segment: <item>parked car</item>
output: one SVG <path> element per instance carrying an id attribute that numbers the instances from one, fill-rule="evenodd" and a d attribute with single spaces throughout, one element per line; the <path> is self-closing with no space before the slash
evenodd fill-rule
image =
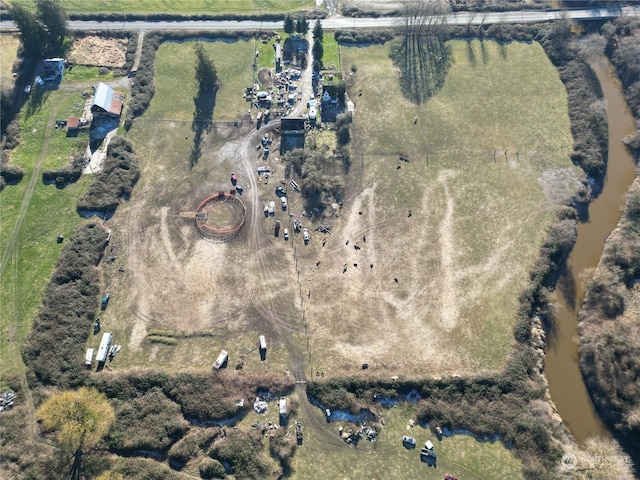
<path id="1" fill-rule="evenodd" d="M 283 231 L 283 236 L 285 241 L 288 241 L 289 237 L 289 233 L 287 228 L 286 227 Z"/>
<path id="2" fill-rule="evenodd" d="M 306 246 L 309 242 L 309 233 L 307 228 L 303 229 L 303 239 Z"/>
<path id="3" fill-rule="evenodd" d="M 402 439 L 402 443 L 405 448 L 412 449 L 416 447 L 416 441 L 413 437 L 403 436 Z"/>
<path id="4" fill-rule="evenodd" d="M 286 197 L 280 197 L 281 199 L 282 210 L 285 211 L 287 210 L 287 201 Z"/>
<path id="5" fill-rule="evenodd" d="M 106 310 L 110 298 L 110 294 L 108 293 L 107 293 L 103 296 L 101 304 L 101 310 Z"/>

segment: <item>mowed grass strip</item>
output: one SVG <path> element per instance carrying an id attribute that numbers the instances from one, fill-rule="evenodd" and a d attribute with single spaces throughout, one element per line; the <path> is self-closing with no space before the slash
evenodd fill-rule
<path id="1" fill-rule="evenodd" d="M 418 425 L 408 429 L 408 421 L 416 416 L 412 404 L 400 404 L 396 407 L 381 410 L 385 424 L 376 442 L 370 442 L 363 438 L 355 448 L 342 447 L 338 434 L 338 427 L 350 428 L 345 422 L 332 422 L 329 428 L 335 432 L 335 444 L 329 444 L 315 437 L 309 428 L 304 428 L 308 423 L 307 418 L 302 418 L 304 438 L 303 446 L 297 449 L 293 462 L 294 478 L 301 480 L 323 479 L 350 480 L 391 479 L 418 479 L 441 480 L 447 472 L 462 480 L 490 479 L 495 480 L 514 480 L 523 478 L 521 462 L 499 441 L 491 442 L 480 442 L 468 435 L 455 435 L 439 441 L 430 431 Z M 421 462 L 419 452 L 427 439 L 431 441 L 437 454 L 437 469 Z M 401 440 L 403 435 L 410 436 L 417 441 L 416 449 L 405 449 Z M 319 409 L 316 420 L 324 422 Z M 251 421 L 260 422 L 251 413 Z"/>
<path id="2" fill-rule="evenodd" d="M 194 15 L 199 14 L 220 15 L 224 14 L 253 15 L 282 13 L 313 9 L 315 5 L 315 0 L 229 0 L 213 2 L 209 0 L 103 0 L 87 2 L 86 0 L 62 0 L 61 3 L 68 13 L 87 14 L 93 13 L 116 14 L 171 14 Z M 20 4 L 33 8 L 33 2 L 25 0 L 10 0 L 8 4 Z"/>
<path id="3" fill-rule="evenodd" d="M 358 258 L 375 259 L 375 268 L 343 275 L 340 266 L 328 268 L 323 279 L 327 298 L 312 306 L 310 331 L 328 331 L 332 334 L 312 338 L 318 370 L 347 373 L 363 362 L 378 362 L 381 376 L 403 373 L 411 376 L 465 374 L 502 370 L 511 351 L 518 299 L 558 205 L 545 197 L 539 180 L 542 173 L 574 168 L 568 156 L 572 147 L 565 89 L 539 44 L 509 44 L 502 49 L 495 42 L 484 42 L 484 62 L 479 40 L 472 42 L 476 61 L 469 55 L 465 41 L 450 42 L 454 59 L 441 92 L 420 106 L 403 98 L 396 71 L 389 57 L 389 46 L 342 47 L 342 65 L 357 65 L 356 79 L 350 96 L 357 103 L 352 128 L 353 167 L 347 182 L 351 189 L 347 205 L 359 205 L 364 214 L 342 213 L 357 219 L 359 231 L 367 231 L 367 242 Z M 339 266 L 354 254 L 344 245 L 349 233 L 335 232 L 342 237 Z M 409 163 L 399 161 L 400 152 L 409 156 Z"/>
<path id="4" fill-rule="evenodd" d="M 84 176 L 80 181 L 61 190 L 52 185 L 43 185 L 40 173 L 14 249 L 0 280 L 3 287 L 0 291 L 0 359 L 0 377 L 21 371 L 23 367 L 20 350 L 23 341 L 31 328 L 33 319 L 41 305 L 43 292 L 53 271 L 62 246 L 56 240 L 58 235 L 63 235 L 66 239 L 83 220 L 76 212 L 76 200 L 88 187 L 91 178 Z M 43 148 L 46 126 L 52 116 L 56 118 L 63 112 L 72 112 L 74 104 L 81 98 L 79 93 L 56 91 L 47 95 L 41 106 L 30 115 L 22 114 L 21 125 L 21 143 L 12 154 L 12 162 L 24 168 L 25 176 L 19 184 L 6 187 L 0 195 L 0 246 L 4 252 L 16 224 L 24 196 Z M 43 169 L 64 166 L 68 161 L 68 156 L 83 150 L 87 139 L 65 138 L 65 131 L 52 129 Z"/>

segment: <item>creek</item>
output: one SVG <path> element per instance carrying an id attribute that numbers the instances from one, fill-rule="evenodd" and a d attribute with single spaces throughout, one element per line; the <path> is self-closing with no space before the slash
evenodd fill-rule
<path id="1" fill-rule="evenodd" d="M 578 340 L 578 316 L 585 294 L 584 284 L 588 279 L 589 272 L 598 265 L 606 239 L 619 221 L 626 194 L 635 176 L 635 164 L 631 155 L 622 143 L 622 139 L 634 130 L 634 119 L 623 97 L 620 83 L 614 73 L 614 68 L 605 56 L 591 63 L 602 88 L 606 106 L 609 140 L 607 169 L 603 187 L 599 195 L 589 206 L 587 220 L 577 225 L 577 241 L 568 259 L 566 270 L 559 282 L 554 295 L 554 303 L 557 309 L 555 328 L 548 338 L 545 356 L 545 374 L 548 380 L 551 397 L 557 407 L 558 412 L 578 443 L 582 443 L 591 436 L 612 437 L 596 411 L 589 395 L 579 367 Z"/>

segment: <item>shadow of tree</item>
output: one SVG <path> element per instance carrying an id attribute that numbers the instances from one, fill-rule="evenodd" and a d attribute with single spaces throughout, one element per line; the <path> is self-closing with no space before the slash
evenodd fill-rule
<path id="1" fill-rule="evenodd" d="M 195 109 L 191 129 L 195 133 L 193 143 L 189 157 L 189 168 L 191 169 L 197 164 L 202 152 L 202 145 L 205 135 L 211 131 L 213 124 L 212 118 L 216 102 L 217 89 L 211 90 L 204 90 L 200 89 L 194 100 Z"/>
<path id="2" fill-rule="evenodd" d="M 399 42 L 391 46 L 390 57 L 399 70 L 399 79 L 403 95 L 409 100 L 417 104 L 421 104 L 436 94 L 443 85 L 449 68 L 451 64 L 451 56 L 450 49 L 441 38 L 433 35 L 407 35 Z"/>
<path id="3" fill-rule="evenodd" d="M 28 118 L 37 113 L 40 109 L 50 94 L 49 90 L 40 87 L 36 87 L 32 89 L 24 109 L 25 117 Z"/>
<path id="4" fill-rule="evenodd" d="M 575 311 L 576 305 L 576 289 L 577 291 L 576 281 L 572 271 L 566 268 L 565 266 L 558 281 L 557 286 L 565 301 L 566 305 L 571 311 Z"/>

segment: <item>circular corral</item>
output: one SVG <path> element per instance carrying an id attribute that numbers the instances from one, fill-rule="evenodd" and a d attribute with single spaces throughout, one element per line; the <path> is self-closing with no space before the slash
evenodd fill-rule
<path id="1" fill-rule="evenodd" d="M 195 224 L 199 232 L 206 239 L 218 243 L 222 243 L 229 242 L 238 235 L 244 226 L 246 219 L 246 212 L 244 204 L 235 196 L 229 193 L 223 192 L 219 192 L 204 199 L 197 208 L 195 218 Z"/>
<path id="2" fill-rule="evenodd" d="M 258 73 L 257 77 L 258 81 L 263 87 L 267 87 L 271 85 L 273 80 L 271 70 L 267 68 L 262 68 Z"/>

